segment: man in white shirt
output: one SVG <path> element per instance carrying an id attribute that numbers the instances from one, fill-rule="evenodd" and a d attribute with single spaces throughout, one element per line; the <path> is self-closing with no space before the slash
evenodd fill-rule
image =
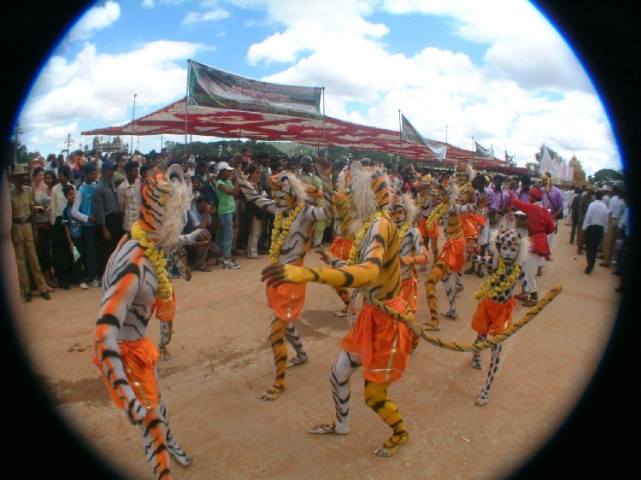
<path id="1" fill-rule="evenodd" d="M 582 228 L 585 232 L 586 244 L 586 253 L 587 265 L 585 271 L 586 274 L 590 275 L 594 267 L 598 247 L 603 237 L 603 233 L 608 223 L 608 209 L 603 201 L 603 191 L 600 190 L 596 192 L 596 198 L 588 207 L 583 223 Z"/>
<path id="2" fill-rule="evenodd" d="M 609 267 L 614 253 L 614 247 L 618 232 L 618 225 L 625 208 L 625 204 L 619 194 L 619 190 L 617 186 L 612 186 L 612 194 L 608 206 L 609 217 L 605 239 L 603 245 L 603 252 L 604 260 L 599 266 Z"/>
<path id="3" fill-rule="evenodd" d="M 119 185 L 117 189 L 117 196 L 120 209 L 123 214 L 123 220 L 122 227 L 125 232 L 130 232 L 133 223 L 140 218 L 141 198 L 141 181 L 139 177 L 139 162 L 135 160 L 130 160 L 125 165 L 125 178 Z"/>

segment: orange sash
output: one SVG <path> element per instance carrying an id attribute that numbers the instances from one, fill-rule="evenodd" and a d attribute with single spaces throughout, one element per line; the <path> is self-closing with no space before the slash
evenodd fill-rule
<path id="1" fill-rule="evenodd" d="M 156 318 L 161 321 L 173 321 L 175 316 L 176 306 L 176 302 L 175 291 L 172 290 L 172 298 L 166 302 L 161 300 L 157 295 L 151 305 L 151 310 L 150 319 L 155 310 L 156 313 Z"/>

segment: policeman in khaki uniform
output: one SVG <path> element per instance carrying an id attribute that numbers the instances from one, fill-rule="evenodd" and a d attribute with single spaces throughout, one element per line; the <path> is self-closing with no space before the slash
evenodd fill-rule
<path id="1" fill-rule="evenodd" d="M 19 277 L 20 288 L 24 296 L 25 301 L 30 302 L 32 298 L 31 293 L 29 273 L 27 269 L 27 262 L 37 287 L 44 299 L 49 300 L 50 294 L 39 264 L 35 249 L 32 214 L 40 207 L 36 205 L 33 199 L 32 190 L 29 184 L 29 170 L 25 165 L 17 164 L 12 175 L 14 186 L 11 192 L 12 224 L 12 241 L 14 245 Z"/>

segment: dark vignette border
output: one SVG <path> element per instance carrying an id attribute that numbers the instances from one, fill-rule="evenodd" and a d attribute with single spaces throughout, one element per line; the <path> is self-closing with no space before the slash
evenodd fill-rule
<path id="1" fill-rule="evenodd" d="M 639 261 L 637 228 L 634 235 L 630 274 L 614 331 L 605 356 L 590 387 L 573 414 L 543 450 L 513 478 L 522 479 L 557 478 L 575 478 L 584 474 L 614 474 L 635 471 L 639 449 L 639 390 L 638 355 L 640 292 L 634 274 Z M 627 190 L 632 193 L 633 225 L 638 226 L 639 200 L 637 182 L 641 157 L 639 150 L 641 79 L 639 75 L 640 44 L 637 34 L 641 19 L 639 2 L 612 3 L 601 0 L 584 0 L 580 2 L 560 2 L 552 0 L 540 0 L 534 3 L 562 33 L 590 74 L 609 114 L 626 169 Z M 58 420 L 48 404 L 45 396 L 31 380 L 32 374 L 15 340 L 4 296 L 0 324 L 0 379 L 1 385 L 0 430 L 5 437 L 3 453 L 7 468 L 19 468 L 23 477 L 73 477 L 99 479 L 116 478 L 76 440 Z M 62 2 L 44 2 L 36 0 L 3 0 L 0 4 L 3 67 L 0 71 L 0 91 L 3 164 L 9 162 L 11 157 L 8 144 L 16 114 L 43 62 L 73 22 L 92 2 L 77 0 Z"/>

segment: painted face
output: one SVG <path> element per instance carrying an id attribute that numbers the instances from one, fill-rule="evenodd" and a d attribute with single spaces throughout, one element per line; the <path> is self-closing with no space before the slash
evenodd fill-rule
<path id="1" fill-rule="evenodd" d="M 514 247 L 514 246 L 502 244 L 500 247 L 500 254 L 505 260 L 509 262 L 513 262 L 515 259 L 518 253 L 518 248 Z"/>
<path id="2" fill-rule="evenodd" d="M 390 204 L 389 211 L 390 219 L 399 227 L 405 222 L 406 218 L 406 211 L 401 205 L 397 204 Z"/>
<path id="3" fill-rule="evenodd" d="M 507 262 L 513 262 L 517 258 L 519 251 L 519 246 L 521 238 L 519 234 L 514 229 L 505 229 L 497 237 L 497 241 L 496 241 L 500 256 Z"/>
<path id="4" fill-rule="evenodd" d="M 468 176 L 466 172 L 464 171 L 456 171 L 455 174 L 455 178 L 458 186 L 461 186 L 468 182 Z"/>
<path id="5" fill-rule="evenodd" d="M 294 206 L 295 202 L 295 197 L 280 189 L 274 194 L 274 199 L 276 208 L 280 211 L 286 211 L 290 209 Z"/>

